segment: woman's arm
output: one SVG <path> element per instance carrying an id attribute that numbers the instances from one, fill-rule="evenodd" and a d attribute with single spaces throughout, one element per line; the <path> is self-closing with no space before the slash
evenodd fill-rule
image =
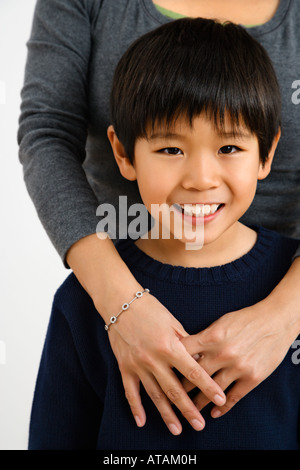
<path id="1" fill-rule="evenodd" d="M 170 404 L 174 403 L 195 430 L 201 430 L 204 425 L 204 420 L 172 370 L 173 366 L 192 382 L 195 386 L 199 387 L 210 400 L 217 404 L 224 404 L 225 397 L 221 389 L 186 350 L 180 340 L 187 335 L 181 324 L 151 294 L 147 294 L 132 305 L 109 330 L 109 338 L 120 369 L 126 396 L 138 426 L 144 425 L 146 417 L 140 398 L 139 387 L 140 380 L 155 404 L 168 428 L 174 434 L 181 432 L 181 424 Z M 111 316 L 120 310 L 120 306 L 131 299 L 137 291 L 148 286 L 141 286 L 134 278 L 109 239 L 101 240 L 95 234 L 86 237 L 73 245 L 67 254 L 67 261 L 81 284 L 89 294 L 106 324 Z"/>
<path id="2" fill-rule="evenodd" d="M 211 375 L 215 374 L 214 379 L 224 390 L 235 382 L 231 389 L 227 392 L 225 405 L 213 408 L 211 413 L 214 418 L 224 415 L 241 399 L 270 375 L 282 361 L 295 339 L 300 333 L 300 256 L 294 260 L 291 267 L 285 276 L 268 297 L 255 305 L 223 316 L 206 329 L 198 334 L 184 338 L 182 342 L 191 354 L 200 353 L 199 364 Z M 210 400 L 201 393 L 194 398 L 194 402 L 200 411 Z M 184 380 L 183 384 L 186 390 L 190 390 L 195 387 Z"/>
<path id="3" fill-rule="evenodd" d="M 69 247 L 78 240 L 87 235 L 95 232 L 95 228 L 100 219 L 96 217 L 96 210 L 99 203 L 88 182 L 82 165 L 86 157 L 86 144 L 88 121 L 88 98 L 87 94 L 89 62 L 91 51 L 91 34 L 90 13 L 82 0 L 74 0 L 67 2 L 56 0 L 37 0 L 31 34 L 27 44 L 28 50 L 24 82 L 21 94 L 22 99 L 18 133 L 19 157 L 22 164 L 26 186 L 42 223 L 54 246 L 63 260 Z"/>

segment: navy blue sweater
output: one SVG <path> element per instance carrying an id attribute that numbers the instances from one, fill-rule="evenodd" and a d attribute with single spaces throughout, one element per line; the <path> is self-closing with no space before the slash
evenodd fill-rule
<path id="1" fill-rule="evenodd" d="M 95 309 L 92 301 L 72 273 L 58 290 L 55 296 L 36 385 L 30 424 L 29 449 L 187 450 L 204 449 L 298 449 L 299 406 L 300 400 L 300 365 L 297 350 L 291 348 L 283 361 L 273 374 L 238 403 L 229 413 L 218 419 L 210 418 L 211 404 L 202 411 L 207 424 L 203 431 L 197 432 L 180 416 L 184 431 L 178 436 L 173 436 L 167 429 L 154 405 L 142 388 L 142 398 L 147 414 L 147 422 L 143 428 L 137 428 L 125 397 L 117 362 L 112 352 L 102 319 Z M 240 259 L 220 267 L 206 268 L 185 268 L 163 264 L 147 256 L 129 240 L 119 241 L 118 250 L 138 281 L 163 303 L 191 334 L 200 331 L 224 314 L 253 304 L 266 297 L 288 270 L 292 257 L 298 246 L 298 241 L 283 237 L 265 229 L 259 228 L 257 241 L 253 249 Z"/>

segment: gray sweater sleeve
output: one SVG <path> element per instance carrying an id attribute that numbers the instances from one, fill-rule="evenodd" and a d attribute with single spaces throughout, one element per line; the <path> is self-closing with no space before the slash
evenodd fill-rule
<path id="1" fill-rule="evenodd" d="M 96 215 L 97 199 L 87 180 L 82 164 L 85 158 L 85 146 L 87 134 L 87 79 L 91 42 L 89 10 L 89 0 L 74 0 L 70 1 L 52 0 L 38 0 L 35 10 L 31 34 L 28 44 L 28 52 L 23 89 L 21 93 L 22 100 L 18 134 L 19 157 L 23 166 L 24 178 L 29 194 L 35 206 L 40 219 L 53 244 L 64 262 L 67 251 L 73 243 L 85 236 L 95 232 L 97 222 Z"/>

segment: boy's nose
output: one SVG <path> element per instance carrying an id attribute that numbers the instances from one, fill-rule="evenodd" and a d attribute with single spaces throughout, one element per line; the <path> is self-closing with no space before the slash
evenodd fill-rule
<path id="1" fill-rule="evenodd" d="M 221 179 L 220 168 L 217 161 L 209 155 L 198 155 L 193 158 L 190 158 L 186 163 L 184 171 L 182 175 L 182 186 L 186 189 L 194 189 L 202 191 L 205 190 L 212 189 L 219 186 Z"/>

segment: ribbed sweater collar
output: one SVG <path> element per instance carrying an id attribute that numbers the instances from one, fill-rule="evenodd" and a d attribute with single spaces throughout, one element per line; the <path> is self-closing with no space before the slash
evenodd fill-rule
<path id="1" fill-rule="evenodd" d="M 176 266 L 165 264 L 152 258 L 146 254 L 135 245 L 133 240 L 128 239 L 118 241 L 117 248 L 122 257 L 130 269 L 141 271 L 150 276 L 162 280 L 182 283 L 195 284 L 212 284 L 237 281 L 241 280 L 247 272 L 259 269 L 259 266 L 263 265 L 271 254 L 271 250 L 274 240 L 274 232 L 268 230 L 261 227 L 252 226 L 251 228 L 257 231 L 257 240 L 254 246 L 248 253 L 232 262 L 220 266 L 204 268 L 199 268 Z"/>

